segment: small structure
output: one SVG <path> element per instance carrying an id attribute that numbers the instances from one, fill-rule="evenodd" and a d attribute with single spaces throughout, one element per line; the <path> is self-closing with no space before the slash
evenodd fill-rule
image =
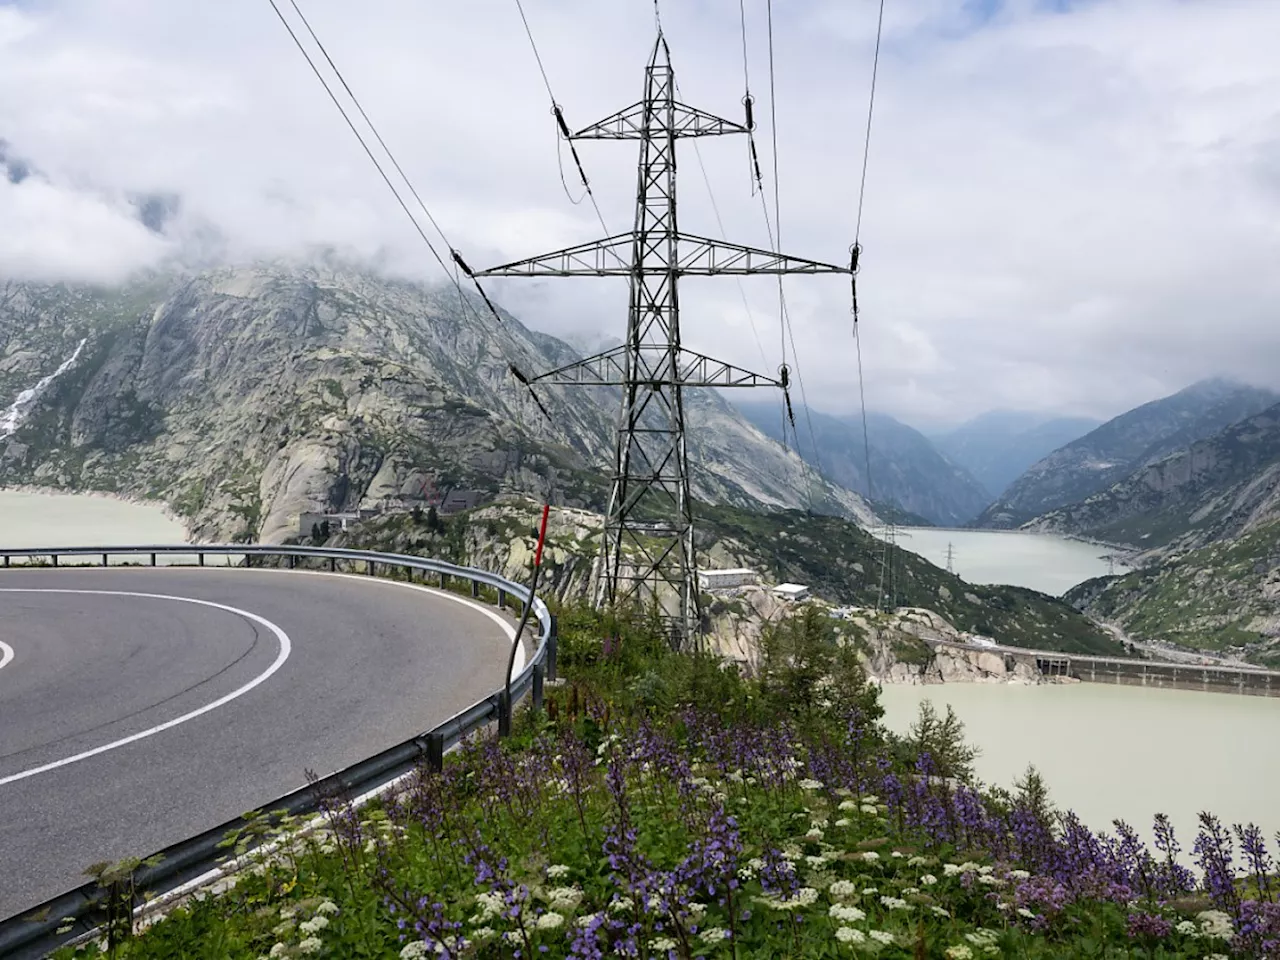
<path id="1" fill-rule="evenodd" d="M 443 499 L 438 509 L 439 514 L 443 516 L 453 514 L 476 507 L 485 501 L 486 495 L 484 491 L 476 490 L 466 490 L 452 489 Z"/>
<path id="2" fill-rule="evenodd" d="M 299 514 L 298 527 L 298 535 L 304 537 L 314 536 L 315 531 L 327 529 L 330 533 L 347 530 L 349 525 L 378 516 L 381 511 L 373 509 L 362 509 L 357 511 L 333 513 L 313 512 L 303 512 Z"/>
<path id="3" fill-rule="evenodd" d="M 700 589 L 709 591 L 721 589 L 726 589 L 758 583 L 757 573 L 747 568 L 729 568 L 727 569 L 704 569 L 698 571 L 698 580 Z"/>
<path id="4" fill-rule="evenodd" d="M 809 590 L 808 586 L 793 583 L 783 583 L 774 587 L 772 593 L 781 599 L 791 601 L 796 601 L 807 598 L 809 594 Z"/>

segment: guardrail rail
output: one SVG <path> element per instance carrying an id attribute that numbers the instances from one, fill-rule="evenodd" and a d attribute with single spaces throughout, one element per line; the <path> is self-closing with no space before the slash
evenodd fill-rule
<path id="1" fill-rule="evenodd" d="M 556 679 L 556 620 L 542 600 L 532 595 L 530 588 L 486 571 L 414 556 L 335 548 L 246 544 L 186 544 L 0 549 L 4 567 L 11 567 L 13 557 L 49 558 L 57 568 L 60 557 L 101 557 L 100 566 L 107 566 L 111 557 L 144 555 L 154 567 L 161 556 L 195 556 L 200 567 L 208 556 L 242 557 L 244 566 L 253 567 L 255 559 L 285 558 L 289 568 L 296 568 L 301 560 L 323 560 L 332 572 L 342 563 L 362 565 L 370 576 L 380 568 L 405 570 L 411 582 L 417 577 L 445 590 L 451 581 L 469 583 L 471 596 L 478 599 L 484 586 L 496 590 L 499 607 L 532 605 L 539 627 L 533 652 L 519 675 L 512 679 L 510 702 L 503 687 L 422 734 L 261 806 L 261 811 L 285 811 L 294 816 L 316 813 L 323 798 L 338 794 L 358 796 L 382 787 L 424 762 L 438 772 L 447 751 L 470 734 L 496 721 L 500 730 L 509 729 L 512 706 L 529 693 L 540 707 L 544 681 Z M 105 890 L 92 881 L 0 922 L 0 958 L 35 959 L 101 928 L 108 920 Z M 244 817 L 238 817 L 170 846 L 146 859 L 159 861 L 134 872 L 134 887 L 160 898 L 205 875 L 215 873 L 225 861 L 243 858 L 218 846 L 229 834 L 248 825 Z"/>

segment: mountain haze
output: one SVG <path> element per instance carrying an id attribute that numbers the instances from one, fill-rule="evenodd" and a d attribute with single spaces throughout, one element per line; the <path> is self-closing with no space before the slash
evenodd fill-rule
<path id="1" fill-rule="evenodd" d="M 164 499 L 189 521 L 197 537 L 279 540 L 293 534 L 300 510 L 343 509 L 414 498 L 426 483 L 549 498 L 559 503 L 601 508 L 607 493 L 618 393 L 608 389 L 538 387 L 551 421 L 547 422 L 506 368 L 511 361 L 530 374 L 577 359 L 575 350 L 504 315 L 500 322 L 470 298 L 464 308 L 455 289 L 390 280 L 342 263 L 291 267 L 276 265 L 216 269 L 190 275 L 154 274 L 114 289 L 0 282 L 0 397 L 12 399 L 70 358 L 84 340 L 81 354 L 45 390 L 0 448 L 0 482 L 113 491 Z M 751 427 L 714 393 L 687 394 L 695 497 L 749 507 L 808 505 L 803 463 Z M 870 521 L 871 513 L 858 495 L 823 483 L 815 489 L 815 508 Z"/>
<path id="2" fill-rule="evenodd" d="M 1048 455 L 1025 472 L 978 519 L 977 526 L 1015 528 L 1044 513 L 1085 499 L 1123 479 L 1145 465 L 1183 449 L 1276 403 L 1280 397 L 1270 391 L 1222 379 L 1203 380 L 1170 396 L 1143 405 L 1117 417 Z"/>
<path id="3" fill-rule="evenodd" d="M 930 436 L 934 445 L 953 462 L 967 469 L 989 493 L 989 502 L 999 497 L 1009 485 L 1030 467 L 1054 451 L 1100 426 L 1102 421 L 1089 418 L 1046 418 L 1039 413 L 1001 410 L 984 413 L 951 430 Z"/>
<path id="4" fill-rule="evenodd" d="M 943 456 L 923 434 L 887 415 L 870 411 L 867 416 L 867 437 L 870 449 L 870 483 L 867 476 L 867 449 L 860 415 L 836 416 L 800 407 L 795 410 L 800 454 L 831 482 L 917 515 L 936 525 L 956 526 L 975 518 L 991 499 L 972 475 Z M 765 434 L 779 441 L 784 437 L 782 404 L 737 402 L 742 415 Z M 788 426 L 786 435 L 794 446 L 797 442 Z"/>

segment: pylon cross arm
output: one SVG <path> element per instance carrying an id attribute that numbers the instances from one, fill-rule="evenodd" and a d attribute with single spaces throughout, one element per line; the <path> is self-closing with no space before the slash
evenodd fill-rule
<path id="1" fill-rule="evenodd" d="M 678 102 L 673 102 L 669 129 L 667 116 L 655 117 L 653 110 L 646 112 L 646 103 L 640 102 L 570 135 L 570 140 L 600 139 L 623 140 L 670 134 L 676 137 L 690 137 L 748 133 L 749 129 L 743 125 Z"/>
<path id="2" fill-rule="evenodd" d="M 818 273 L 851 274 L 851 267 L 824 263 L 724 241 L 681 233 L 676 235 L 676 258 L 674 263 L 663 267 L 645 267 L 653 272 L 669 272 L 689 276 L 755 275 L 763 274 Z M 478 271 L 474 276 L 630 276 L 640 268 L 635 265 L 635 234 L 629 233 L 606 238 Z"/>
<path id="3" fill-rule="evenodd" d="M 778 380 L 684 348 L 674 351 L 676 358 L 674 371 L 669 359 L 671 352 L 664 344 L 645 345 L 639 347 L 643 363 L 633 365 L 631 379 L 639 384 L 666 385 L 678 384 L 683 387 L 733 387 L 784 386 Z M 563 366 L 530 379 L 530 383 L 545 383 L 553 385 L 599 386 L 619 386 L 631 382 L 628 378 L 628 347 L 620 346 Z"/>

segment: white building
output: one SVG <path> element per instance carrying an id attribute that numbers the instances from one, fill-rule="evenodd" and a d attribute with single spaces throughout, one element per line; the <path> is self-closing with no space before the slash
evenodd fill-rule
<path id="1" fill-rule="evenodd" d="M 772 593 L 782 599 L 787 600 L 796 601 L 806 598 L 809 594 L 809 589 L 807 586 L 791 583 L 783 583 L 774 587 Z"/>
<path id="2" fill-rule="evenodd" d="M 747 568 L 730 568 L 728 569 L 706 569 L 698 571 L 698 580 L 700 589 L 707 590 L 725 589 L 757 583 L 758 578 L 755 572 Z"/>

